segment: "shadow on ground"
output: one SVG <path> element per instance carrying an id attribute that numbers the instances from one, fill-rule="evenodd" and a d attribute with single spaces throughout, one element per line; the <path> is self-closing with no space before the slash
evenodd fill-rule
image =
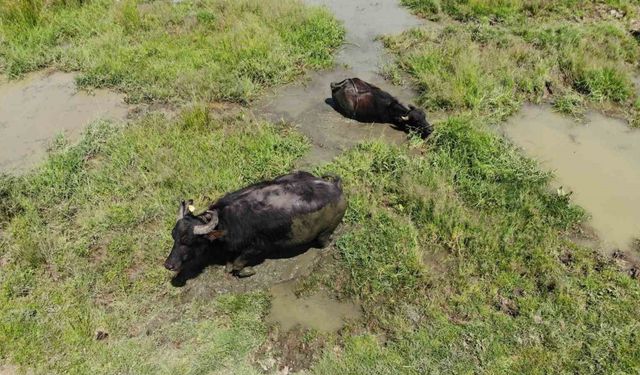
<path id="1" fill-rule="evenodd" d="M 309 247 L 296 249 L 295 251 L 277 253 L 261 258 L 253 259 L 251 263 L 256 271 L 255 275 L 244 278 L 239 278 L 225 272 L 226 257 L 212 256 L 188 265 L 171 279 L 171 284 L 175 287 L 180 287 L 187 298 L 210 298 L 222 294 L 232 292 L 248 292 L 268 288 L 276 284 L 309 275 L 321 257 L 336 249 L 332 246 L 321 249 Z"/>

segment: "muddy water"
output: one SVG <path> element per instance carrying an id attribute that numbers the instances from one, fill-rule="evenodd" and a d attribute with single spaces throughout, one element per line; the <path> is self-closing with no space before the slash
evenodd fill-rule
<path id="1" fill-rule="evenodd" d="M 41 72 L 29 75 L 25 79 L 0 85 L 0 172 L 16 172 L 28 169 L 44 158 L 48 144 L 56 135 L 63 133 L 71 139 L 77 138 L 83 128 L 98 118 L 107 118 L 121 120 L 127 116 L 128 108 L 123 101 L 123 96 L 107 90 L 95 90 L 92 94 L 76 90 L 73 74 L 60 72 L 48 73 Z"/>
<path id="2" fill-rule="evenodd" d="M 283 331 L 287 331 L 297 326 L 307 329 L 313 329 L 322 332 L 334 332 L 342 328 L 347 321 L 361 319 L 361 308 L 355 303 L 348 301 L 337 301 L 321 291 L 317 291 L 312 295 L 299 298 L 294 294 L 296 282 L 287 282 L 275 285 L 270 290 L 272 297 L 272 307 L 266 319 L 267 323 L 277 323 Z"/>
<path id="3" fill-rule="evenodd" d="M 391 0 L 305 0 L 304 2 L 311 5 L 327 7 L 334 14 L 336 18 L 342 21 L 346 30 L 345 44 L 336 57 L 337 63 L 349 66 L 354 74 L 359 75 L 364 79 L 371 79 L 382 65 L 390 61 L 389 57 L 385 52 L 381 43 L 375 40 L 379 35 L 396 34 L 413 27 L 421 26 L 423 21 L 413 15 L 405 8 L 400 6 L 399 1 Z"/>
<path id="4" fill-rule="evenodd" d="M 364 140 L 380 139 L 394 143 L 400 143 L 406 140 L 406 135 L 390 125 L 382 124 L 366 124 L 344 118 L 325 102 L 331 95 L 329 83 L 356 76 L 366 80 L 390 92 L 406 103 L 410 103 L 415 94 L 410 88 L 393 86 L 384 80 L 378 73 L 381 67 L 391 60 L 376 37 L 380 35 L 397 33 L 415 26 L 421 25 L 423 21 L 412 15 L 396 1 L 390 0 L 386 1 L 356 0 L 349 1 L 337 0 L 306 0 L 307 4 L 327 7 L 338 19 L 342 20 L 346 29 L 346 42 L 335 58 L 339 66 L 330 71 L 311 73 L 305 83 L 290 85 L 280 89 L 255 105 L 257 113 L 273 121 L 285 121 L 296 125 L 300 131 L 310 138 L 314 147 L 309 154 L 301 161 L 300 166 L 316 165 L 328 161 L 341 152 Z"/>
<path id="5" fill-rule="evenodd" d="M 518 115 L 510 119 L 503 129 L 508 138 L 518 145 L 530 156 L 542 162 L 543 167 L 553 170 L 557 177 L 557 184 L 567 192 L 573 191 L 572 200 L 586 209 L 591 216 L 590 224 L 596 231 L 606 250 L 620 249 L 630 250 L 633 238 L 640 237 L 640 131 L 631 129 L 622 121 L 606 117 L 597 113 L 588 113 L 584 123 L 576 123 L 572 119 L 559 115 L 546 106 L 524 106 Z"/>
<path id="6" fill-rule="evenodd" d="M 12 375 L 20 373 L 17 367 L 18 366 L 6 365 L 0 365 L 0 375 Z M 28 372 L 26 373 L 30 373 L 32 372 Z"/>
<path id="7" fill-rule="evenodd" d="M 384 124 L 362 123 L 345 118 L 324 101 L 331 97 L 329 86 L 330 81 L 341 80 L 355 75 L 346 69 L 340 69 L 329 72 L 314 73 L 311 80 L 305 85 L 293 85 L 286 88 L 276 96 L 265 100 L 259 103 L 261 114 L 274 122 L 285 121 L 292 124 L 310 139 L 313 146 L 309 154 L 304 157 L 300 166 L 316 165 L 330 160 L 341 152 L 364 140 L 382 139 L 392 143 L 399 144 L 406 140 L 406 134 L 390 125 Z"/>

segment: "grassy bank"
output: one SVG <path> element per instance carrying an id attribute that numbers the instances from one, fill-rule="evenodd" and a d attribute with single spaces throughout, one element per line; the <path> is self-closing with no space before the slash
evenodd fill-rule
<path id="1" fill-rule="evenodd" d="M 639 77 L 640 44 L 627 29 L 629 23 L 640 11 L 638 3 L 623 2 L 615 7 L 587 2 L 583 7 L 562 2 L 548 2 L 549 12 L 535 13 L 523 9 L 525 2 L 446 2 L 434 13 L 459 18 L 463 22 L 451 21 L 442 30 L 418 29 L 385 39 L 386 46 L 398 55 L 399 61 L 395 68 L 409 73 L 420 92 L 420 102 L 433 112 L 457 113 L 468 112 L 494 122 L 502 120 L 516 110 L 523 101 L 551 101 L 557 110 L 571 115 L 580 116 L 588 105 L 625 117 L 632 126 L 640 126 L 640 101 L 633 77 Z M 426 12 L 428 1 L 406 2 L 419 12 Z M 578 9 L 579 14 L 565 14 L 560 9 L 565 6 Z M 610 14 L 610 10 L 625 12 L 622 19 Z M 461 9 L 467 16 L 459 17 Z M 390 75 L 398 75 L 390 68 Z"/>
<path id="2" fill-rule="evenodd" d="M 290 81 L 306 69 L 328 67 L 332 61 L 331 51 L 341 43 L 344 29 L 324 10 L 304 8 L 299 1 L 217 0 L 202 0 L 185 2 L 155 1 L 67 0 L 63 1 L 27 0 L 0 0 L 0 72 L 12 77 L 47 67 L 81 72 L 77 82 L 84 87 L 106 87 L 118 89 L 128 94 L 129 101 L 163 101 L 216 100 L 245 101 L 253 99 L 263 88 Z"/>
<path id="3" fill-rule="evenodd" d="M 560 19 L 568 19 L 573 18 L 577 20 L 607 13 L 611 15 L 609 11 L 613 9 L 632 18 L 638 14 L 637 1 L 631 0 L 559 0 L 555 1 L 537 0 L 500 0 L 496 1 L 478 0 L 402 0 L 403 4 L 407 6 L 423 17 L 439 20 L 445 15 L 461 21 L 488 19 L 506 23 L 516 23 L 529 19 L 551 18 Z"/>
<path id="4" fill-rule="evenodd" d="M 548 176 L 501 141 L 483 130 L 482 125 L 465 118 L 453 117 L 440 125 L 428 153 L 416 157 L 415 150 L 399 149 L 377 143 L 362 146 L 339 159 L 331 169 L 344 176 L 346 189 L 350 192 L 350 210 L 346 219 L 353 229 L 337 240 L 345 272 L 336 274 L 328 267 L 327 282 L 343 293 L 358 296 L 364 303 L 369 332 L 349 337 L 343 351 L 327 353 L 314 369 L 319 374 L 517 373 L 522 374 L 564 373 L 634 373 L 639 370 L 640 358 L 638 327 L 640 284 L 626 273 L 620 272 L 621 265 L 571 241 L 566 234 L 584 218 L 582 211 L 569 203 L 568 198 L 547 191 Z"/>
<path id="5" fill-rule="evenodd" d="M 2 199 L 2 233 L 0 285 L 0 360 L 21 365 L 47 373 L 150 373 L 205 373 L 232 368 L 247 368 L 247 355 L 261 343 L 267 333 L 262 318 L 268 306 L 268 298 L 262 293 L 231 295 L 209 300 L 189 299 L 181 289 L 172 287 L 161 264 L 171 245 L 170 231 L 174 223 L 177 201 L 192 196 L 200 206 L 224 192 L 291 169 L 293 161 L 305 152 L 307 144 L 299 135 L 265 124 L 252 122 L 242 117 L 214 120 L 201 108 L 185 111 L 175 123 L 160 116 L 150 116 L 119 130 L 108 124 L 95 124 L 80 144 L 71 147 L 63 146 L 37 171 L 27 176 L 3 179 L 0 184 Z M 95 340 L 96 329 L 108 332 L 109 338 L 103 341 Z"/>

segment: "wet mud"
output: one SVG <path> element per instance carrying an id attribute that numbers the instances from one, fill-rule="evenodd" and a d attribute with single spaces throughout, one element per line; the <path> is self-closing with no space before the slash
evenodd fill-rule
<path id="1" fill-rule="evenodd" d="M 90 93 L 77 90 L 73 73 L 53 72 L 39 72 L 28 75 L 25 79 L 0 84 L 0 172 L 12 173 L 25 171 L 44 159 L 49 143 L 60 133 L 72 141 L 78 138 L 84 128 L 93 121 L 101 119 L 125 120 L 129 109 L 124 102 L 124 96 L 108 90 L 96 90 Z"/>
<path id="2" fill-rule="evenodd" d="M 307 4 L 327 7 L 337 18 L 343 22 L 346 30 L 346 40 L 336 57 L 337 66 L 332 70 L 311 73 L 304 82 L 292 84 L 278 89 L 256 104 L 254 108 L 257 114 L 275 122 L 283 121 L 294 125 L 311 140 L 313 146 L 309 154 L 300 161 L 299 167 L 307 167 L 327 162 L 343 151 L 363 141 L 377 139 L 398 144 L 407 140 L 407 135 L 402 131 L 389 124 L 362 123 L 344 117 L 333 108 L 331 101 L 330 83 L 353 77 L 358 77 L 374 84 L 389 92 L 407 105 L 415 96 L 415 92 L 409 87 L 393 86 L 379 75 L 380 68 L 392 61 L 377 37 L 381 35 L 399 33 L 407 29 L 421 25 L 425 22 L 412 15 L 396 1 L 376 1 L 364 0 L 352 1 L 330 0 L 306 0 Z"/>
<path id="3" fill-rule="evenodd" d="M 196 268 L 193 273 L 185 277 L 179 274 L 173 277 L 172 282 L 173 286 L 183 288 L 184 294 L 188 299 L 212 298 L 218 295 L 233 292 L 249 292 L 263 290 L 275 284 L 292 280 L 309 275 L 322 257 L 335 249 L 330 247 L 323 249 L 311 248 L 299 254 L 275 259 L 265 259 L 253 267 L 257 274 L 244 278 L 239 278 L 226 273 L 224 269 L 224 262 L 212 262 Z"/>
<path id="4" fill-rule="evenodd" d="M 258 103 L 260 115 L 275 123 L 283 121 L 291 124 L 310 139 L 312 147 L 309 153 L 299 162 L 298 167 L 308 167 L 324 163 L 329 161 L 342 152 L 365 140 L 379 139 L 396 144 L 400 144 L 406 140 L 407 136 L 403 131 L 396 129 L 391 124 L 363 123 L 343 117 L 332 107 L 329 82 L 342 80 L 355 75 L 347 69 L 337 69 L 329 72 L 313 73 L 311 79 L 304 84 L 296 84 L 284 88 L 282 92 Z M 384 87 L 380 82 L 369 80 L 375 84 Z"/>
<path id="5" fill-rule="evenodd" d="M 593 227 L 606 252 L 611 252 L 617 249 L 632 251 L 634 238 L 640 237 L 640 130 L 631 129 L 624 121 L 607 117 L 595 112 L 589 112 L 581 123 L 554 112 L 550 107 L 527 105 L 515 116 L 510 119 L 502 129 L 505 135 L 528 155 L 541 162 L 542 167 L 553 171 L 556 176 L 555 184 L 566 192 L 572 192 L 571 199 L 587 210 L 591 217 L 588 224 Z"/>
<path id="6" fill-rule="evenodd" d="M 278 324 L 281 330 L 288 331 L 295 328 L 312 329 L 323 333 L 335 332 L 344 326 L 348 321 L 359 320 L 361 316 L 361 307 L 351 301 L 339 301 L 329 296 L 326 292 L 319 290 L 310 295 L 297 297 L 295 291 L 296 281 L 290 281 L 283 283 L 277 284 L 270 288 L 272 306 L 269 314 L 266 318 L 267 323 Z"/>

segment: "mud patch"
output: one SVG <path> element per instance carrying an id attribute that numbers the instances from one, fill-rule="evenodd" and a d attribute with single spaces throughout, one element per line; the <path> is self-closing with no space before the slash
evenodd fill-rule
<path id="1" fill-rule="evenodd" d="M 296 372 L 310 368 L 312 364 L 318 361 L 326 342 L 324 337 L 308 330 L 298 328 L 285 332 L 276 329 L 271 330 L 268 338 L 255 355 L 254 365 L 266 373 L 272 374 L 278 371 L 281 373 Z"/>
<path id="2" fill-rule="evenodd" d="M 311 80 L 303 84 L 296 84 L 285 87 L 275 95 L 256 103 L 256 108 L 258 113 L 272 122 L 283 122 L 290 123 L 311 140 L 313 147 L 310 153 L 299 163 L 297 167 L 307 167 L 331 160 L 335 156 L 362 141 L 381 139 L 394 144 L 400 144 L 406 140 L 406 134 L 389 124 L 363 123 L 346 118 L 336 111 L 326 101 L 330 99 L 331 95 L 329 84 L 334 81 L 339 81 L 356 75 L 347 69 L 337 69 L 329 72 L 311 73 Z M 389 89 L 390 85 L 385 83 L 381 78 L 369 81 L 395 94 L 402 93 L 402 88 Z"/>
<path id="3" fill-rule="evenodd" d="M 640 253 L 637 248 L 634 253 L 624 253 L 620 251 L 615 251 L 612 253 L 612 257 L 617 266 L 619 270 L 625 273 L 630 277 L 637 280 L 640 280 Z M 640 241 L 635 244 L 635 246 L 640 245 Z"/>
<path id="4" fill-rule="evenodd" d="M 277 324 L 282 331 L 288 331 L 297 327 L 314 330 L 325 333 L 336 332 L 345 325 L 347 321 L 361 319 L 361 309 L 356 303 L 349 301 L 339 301 L 332 298 L 324 292 L 319 290 L 308 296 L 298 297 L 295 292 L 296 282 L 287 282 L 275 285 L 270 290 L 272 297 L 272 306 L 269 314 L 266 319 L 267 323 Z"/>
<path id="5" fill-rule="evenodd" d="M 550 107 L 528 105 L 523 108 L 519 114 L 510 119 L 502 129 L 508 138 L 523 149 L 525 153 L 541 162 L 543 167 L 553 170 L 556 175 L 556 184 L 563 187 L 566 192 L 573 191 L 572 200 L 586 209 L 591 216 L 590 223 L 601 240 L 606 251 L 610 252 L 616 249 L 631 250 L 633 239 L 640 236 L 640 131 L 631 129 L 622 121 L 591 112 L 586 115 L 585 123 L 581 124 L 554 112 Z"/>
<path id="6" fill-rule="evenodd" d="M 381 67 L 392 60 L 376 37 L 386 34 L 395 34 L 416 26 L 424 25 L 424 21 L 412 15 L 396 1 L 345 0 L 305 0 L 307 4 L 327 7 L 339 19 L 343 21 L 346 32 L 346 40 L 341 50 L 337 53 L 336 60 L 339 66 L 331 71 L 319 72 L 310 74 L 307 82 L 294 84 L 279 89 L 255 104 L 256 113 L 274 122 L 283 121 L 293 124 L 312 141 L 313 147 L 309 154 L 298 163 L 298 167 L 312 166 L 329 161 L 343 151 L 362 141 L 380 139 L 397 144 L 406 140 L 406 134 L 387 124 L 367 124 L 347 119 L 338 113 L 326 102 L 331 96 L 330 83 L 352 77 L 358 77 L 370 82 L 388 91 L 404 103 L 409 104 L 416 94 L 411 88 L 395 87 L 385 81 L 378 73 Z"/>
<path id="7" fill-rule="evenodd" d="M 276 259 L 267 259 L 261 264 L 254 266 L 255 275 L 245 278 L 238 278 L 225 273 L 223 265 L 212 265 L 205 268 L 202 273 L 185 282 L 182 286 L 184 294 L 187 299 L 209 299 L 222 294 L 247 292 L 265 289 L 275 284 L 295 279 L 309 275 L 315 266 L 324 255 L 331 251 L 332 247 L 320 250 L 312 248 L 301 254 L 290 258 Z"/>
<path id="8" fill-rule="evenodd" d="M 20 369 L 19 367 L 11 365 L 0 365 L 0 375 L 10 375 L 25 374 L 30 375 L 28 374 L 33 374 L 33 371 L 29 369 Z"/>
<path id="9" fill-rule="evenodd" d="M 0 85 L 0 172 L 20 172 L 32 167 L 45 157 L 48 144 L 57 134 L 64 133 L 69 140 L 77 139 L 81 132 L 89 123 L 100 118 L 119 120 L 125 119 L 129 109 L 123 100 L 123 96 L 108 90 L 96 90 L 90 93 L 77 90 L 74 79 L 74 74 L 58 72 L 40 72 L 28 75 L 25 79 Z"/>

